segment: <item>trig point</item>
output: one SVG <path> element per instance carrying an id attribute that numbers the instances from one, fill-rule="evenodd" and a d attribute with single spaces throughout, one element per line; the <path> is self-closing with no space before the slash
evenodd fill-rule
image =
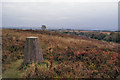
<path id="1" fill-rule="evenodd" d="M 40 45 L 40 43 L 38 37 L 34 37 L 30 36 L 32 37 L 28 37 L 27 36 L 25 45 L 24 58 L 24 64 L 28 64 L 34 62 L 34 63 L 38 62 L 39 63 L 43 61 L 43 56 L 42 51 Z"/>

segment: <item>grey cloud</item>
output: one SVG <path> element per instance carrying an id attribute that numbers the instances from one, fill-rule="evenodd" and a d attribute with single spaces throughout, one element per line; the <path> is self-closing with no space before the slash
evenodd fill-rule
<path id="1" fill-rule="evenodd" d="M 97 3 L 89 2 L 84 3 L 76 2 L 73 3 L 69 2 L 62 2 L 58 3 L 48 2 L 37 2 L 39 3 L 33 2 L 16 2 L 12 3 L 3 3 L 3 7 L 2 5 L 3 10 L 2 13 L 3 27 L 6 26 L 28 26 L 33 27 L 40 26 L 43 24 L 47 25 L 50 28 L 63 28 L 86 29 L 112 29 L 116 30 L 118 26 L 117 27 L 118 21 L 117 3 L 111 2 L 102 2 L 104 3 L 96 2 Z"/>

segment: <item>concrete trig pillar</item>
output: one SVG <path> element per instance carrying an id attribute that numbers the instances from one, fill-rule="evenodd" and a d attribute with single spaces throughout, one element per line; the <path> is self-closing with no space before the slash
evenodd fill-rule
<path id="1" fill-rule="evenodd" d="M 27 36 L 25 45 L 24 58 L 24 64 L 28 64 L 34 62 L 34 63 L 38 62 L 39 63 L 43 61 L 43 56 L 42 51 L 40 45 L 40 43 L 38 37 L 28 37 Z"/>

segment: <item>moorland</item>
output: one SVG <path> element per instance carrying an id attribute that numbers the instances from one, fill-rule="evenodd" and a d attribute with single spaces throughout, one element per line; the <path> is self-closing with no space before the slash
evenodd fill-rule
<path id="1" fill-rule="evenodd" d="M 119 62 L 120 57 L 120 53 L 119 48 L 120 44 L 119 43 L 104 41 L 106 40 L 99 40 L 86 37 L 84 37 L 72 34 L 66 34 L 58 32 L 53 32 L 45 30 L 44 31 L 40 30 L 29 30 L 11 29 L 3 29 L 2 32 L 2 73 L 3 78 L 118 78 L 120 74 L 120 60 Z M 38 37 L 40 42 L 40 46 L 41 46 L 44 59 L 44 61 L 40 64 L 34 63 L 27 65 L 23 65 L 24 49 L 26 37 L 30 37 L 28 36 L 34 36 Z"/>

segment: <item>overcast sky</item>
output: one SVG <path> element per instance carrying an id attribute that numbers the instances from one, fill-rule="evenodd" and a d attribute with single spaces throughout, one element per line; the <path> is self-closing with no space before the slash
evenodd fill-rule
<path id="1" fill-rule="evenodd" d="M 5 0 L 6 2 L 3 2 L 2 5 L 2 23 L 3 27 L 24 27 L 38 27 L 42 25 L 43 24 L 47 26 L 49 28 L 58 29 L 62 28 L 67 29 L 92 29 L 111 30 L 117 30 L 118 28 L 118 3 L 113 1 L 114 0 L 110 0 L 111 2 L 74 2 L 59 2 L 51 1 L 31 2 L 8 2 Z M 105 0 L 107 1 L 109 0 Z"/>

